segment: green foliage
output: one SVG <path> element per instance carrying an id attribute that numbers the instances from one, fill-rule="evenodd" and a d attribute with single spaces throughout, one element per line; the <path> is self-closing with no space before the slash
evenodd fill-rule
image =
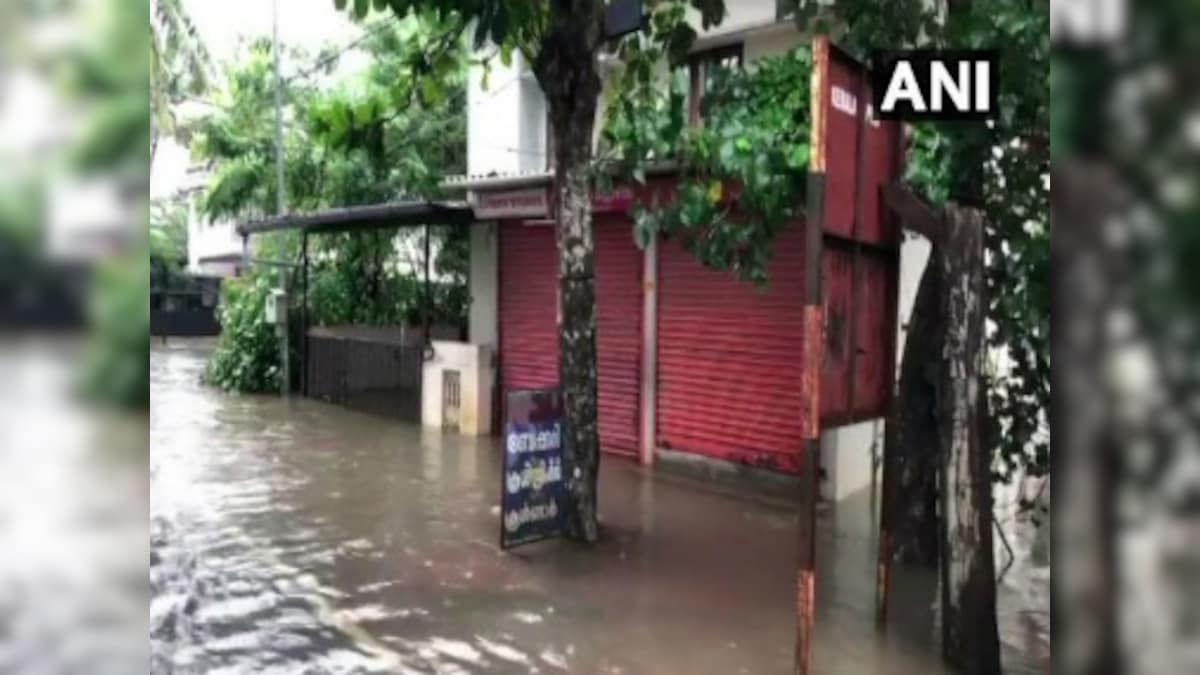
<path id="1" fill-rule="evenodd" d="M 89 398 L 128 408 L 149 406 L 149 270 L 147 257 L 134 254 L 104 263 L 96 270 L 90 308 L 91 330 L 83 384 Z"/>
<path id="2" fill-rule="evenodd" d="M 786 55 L 760 60 L 752 70 L 718 71 L 701 105 L 704 126 L 688 127 L 686 117 L 687 75 L 677 70 L 666 89 L 657 84 L 650 70 L 635 64 L 620 84 L 603 131 L 605 171 L 641 182 L 651 164 L 668 160 L 679 164 L 681 177 L 678 194 L 671 203 L 640 204 L 635 208 L 636 238 L 641 246 L 659 235 L 677 238 L 707 266 L 733 270 L 742 277 L 765 285 L 772 242 L 782 227 L 794 216 L 803 195 L 809 154 L 809 111 L 810 49 L 799 48 Z M 639 60 L 657 55 L 655 48 L 630 47 Z"/>
<path id="3" fill-rule="evenodd" d="M 169 267 L 176 268 L 187 260 L 187 245 L 188 237 L 187 208 L 184 204 L 171 200 L 152 200 L 150 207 L 149 234 L 149 248 L 150 260 L 160 262 Z"/>
<path id="4" fill-rule="evenodd" d="M 202 96 L 208 88 L 211 74 L 211 58 L 181 0 L 151 0 L 149 21 L 150 35 L 150 64 L 149 81 L 151 132 L 151 162 L 159 138 L 165 135 L 186 142 L 189 129 L 176 118 L 174 107 L 188 98 Z"/>
<path id="5" fill-rule="evenodd" d="M 204 378 L 206 383 L 231 391 L 263 393 L 279 391 L 280 373 L 279 345 L 274 326 L 266 322 L 264 316 L 266 300 L 277 284 L 270 274 L 259 274 L 237 279 L 227 279 L 222 285 L 220 317 L 222 331 L 218 344 L 210 358 Z"/>
<path id="6" fill-rule="evenodd" d="M 71 98 L 88 116 L 81 135 L 72 148 L 72 168 L 79 172 L 104 175 L 118 185 L 126 196 L 145 195 L 149 172 L 148 156 L 150 121 L 146 105 L 149 78 L 148 5 L 110 0 L 90 20 L 85 39 L 61 64 L 61 80 Z M 149 405 L 149 260 L 143 240 L 115 259 L 99 264 L 90 290 L 90 331 L 88 337 L 88 357 L 80 385 L 91 398 L 129 408 L 143 408 Z M 145 231 L 147 222 L 132 222 L 131 229 Z M 146 218 L 145 202 L 138 200 L 141 208 L 132 210 Z"/>
<path id="7" fill-rule="evenodd" d="M 434 196 L 440 176 L 465 170 L 466 126 L 466 56 L 456 40 L 436 54 L 425 54 L 430 40 L 439 39 L 442 24 L 433 19 L 372 23 L 361 46 L 372 59 L 365 73 L 320 90 L 299 78 L 285 83 L 285 178 L 290 211 L 305 211 Z M 247 47 L 246 57 L 226 72 L 227 86 L 218 94 L 222 107 L 198 123 L 193 152 L 218 166 L 203 200 L 203 209 L 210 218 L 248 219 L 275 211 L 274 124 L 270 44 L 259 40 Z M 352 323 L 368 325 L 419 324 L 424 291 L 419 275 L 401 265 L 400 251 L 421 234 L 418 229 L 384 230 L 310 236 L 310 320 L 317 325 Z M 223 333 L 210 365 L 208 381 L 223 388 L 250 391 L 277 390 L 278 345 L 270 326 L 260 325 L 264 273 L 246 288 L 235 287 L 223 301 Z M 466 285 L 467 255 L 455 255 L 451 231 L 435 228 L 435 237 L 447 243 L 438 262 L 458 270 L 439 269 L 454 281 L 433 286 L 434 321 L 456 324 L 464 323 L 468 304 Z M 258 237 L 258 257 L 299 262 L 299 237 L 294 233 Z M 321 64 L 329 60 L 295 51 L 289 61 Z M 290 288 L 298 293 L 295 277 Z"/>
<path id="8" fill-rule="evenodd" d="M 88 114 L 82 134 L 72 151 L 73 167 L 84 172 L 100 172 L 119 177 L 127 184 L 144 186 L 148 176 L 148 140 L 150 120 L 146 104 L 149 76 L 147 59 L 148 35 L 145 28 L 148 10 L 145 4 L 109 0 L 93 23 L 94 27 L 83 44 L 62 65 L 62 79 L 70 96 L 85 106 Z"/>

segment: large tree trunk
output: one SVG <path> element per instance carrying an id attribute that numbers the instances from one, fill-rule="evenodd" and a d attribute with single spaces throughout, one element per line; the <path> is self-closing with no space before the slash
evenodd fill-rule
<path id="1" fill-rule="evenodd" d="M 997 631 L 990 466 L 990 454 L 981 441 L 986 415 L 986 396 L 983 383 L 985 290 L 984 279 L 984 220 L 980 211 L 951 204 L 945 208 L 941 271 L 944 285 L 945 343 L 938 374 L 937 409 L 940 424 L 941 494 L 943 537 L 941 574 L 943 651 L 947 659 L 969 675 L 997 675 L 1001 672 Z"/>
<path id="2" fill-rule="evenodd" d="M 560 291 L 560 381 L 564 398 L 567 433 L 564 456 L 569 503 L 565 513 L 568 535 L 591 543 L 598 538 L 597 509 L 597 489 L 599 462 L 597 419 L 594 252 L 592 224 L 590 165 L 594 124 L 601 85 L 595 57 L 603 35 L 603 3 L 598 0 L 555 0 L 551 4 L 550 27 L 542 41 L 533 69 L 549 104 L 551 124 L 555 139 L 555 190 Z"/>
<path id="3" fill-rule="evenodd" d="M 939 554 L 939 527 L 937 509 L 937 477 L 939 437 L 937 410 L 937 365 L 942 357 L 944 338 L 943 290 L 941 247 L 932 241 L 929 257 L 920 282 L 908 323 L 895 404 L 886 426 L 882 464 L 882 504 L 880 510 L 877 571 L 876 620 L 882 626 L 886 621 L 893 563 L 900 562 L 936 568 Z"/>
<path id="4" fill-rule="evenodd" d="M 928 262 L 920 282 L 908 325 L 901 366 L 896 417 L 895 450 L 886 454 L 893 464 L 885 467 L 885 480 L 895 480 L 890 487 L 890 513 L 883 514 L 891 523 L 890 531 L 893 536 L 891 553 L 895 561 L 936 567 L 938 558 L 937 483 L 936 479 L 938 428 L 936 407 L 937 365 L 941 359 L 945 340 L 942 316 L 942 248 L 934 242 L 931 248 Z"/>

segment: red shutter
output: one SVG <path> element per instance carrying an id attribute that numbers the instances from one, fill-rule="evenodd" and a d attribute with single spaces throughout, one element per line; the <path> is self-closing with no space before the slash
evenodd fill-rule
<path id="1" fill-rule="evenodd" d="M 635 244 L 632 237 L 632 225 L 627 218 L 615 216 L 597 216 L 594 232 L 597 266 L 597 321 L 599 434 L 602 449 L 609 452 L 637 455 L 640 423 L 639 416 L 643 253 Z"/>
<path id="2" fill-rule="evenodd" d="M 527 225 L 517 221 L 502 223 L 500 227 L 499 324 L 501 383 L 504 390 L 548 388 L 558 385 L 557 274 L 555 233 L 553 226 Z"/>
<path id="3" fill-rule="evenodd" d="M 598 217 L 595 230 L 597 277 L 598 417 L 601 450 L 622 454 L 636 454 L 638 448 L 640 371 L 642 252 L 633 244 L 631 226 L 624 218 Z M 501 226 L 499 314 L 502 382 L 505 390 L 554 387 L 558 384 L 557 279 L 557 257 L 554 228 L 545 225 L 529 226 L 512 221 Z"/>
<path id="4" fill-rule="evenodd" d="M 792 223 L 777 239 L 767 290 L 760 290 L 750 283 L 737 280 L 731 273 L 706 269 L 676 242 L 666 241 L 660 246 L 659 295 L 657 446 L 701 454 L 733 462 L 793 473 L 799 472 L 802 446 L 801 340 L 803 325 L 804 279 L 803 223 Z"/>

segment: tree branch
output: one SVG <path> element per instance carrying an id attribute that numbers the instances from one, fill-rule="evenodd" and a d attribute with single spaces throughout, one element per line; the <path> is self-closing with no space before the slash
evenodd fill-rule
<path id="1" fill-rule="evenodd" d="M 933 209 L 913 193 L 912 189 L 900 182 L 894 182 L 882 188 L 883 198 L 885 205 L 899 216 L 904 227 L 922 234 L 932 242 L 937 242 L 941 240 L 944 234 L 944 227 L 942 219 Z"/>

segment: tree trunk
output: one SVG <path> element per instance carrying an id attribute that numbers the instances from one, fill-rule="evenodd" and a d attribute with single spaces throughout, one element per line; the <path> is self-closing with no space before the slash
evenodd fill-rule
<path id="1" fill-rule="evenodd" d="M 595 57 L 603 36 L 603 3 L 598 0 L 554 0 L 551 4 L 549 29 L 543 38 L 533 69 L 548 102 L 555 145 L 554 197 L 557 214 L 557 244 L 559 255 L 560 311 L 560 376 L 567 430 L 564 454 L 568 500 L 566 522 L 568 536 L 591 543 L 598 538 L 597 491 L 599 460 L 597 413 L 594 253 L 590 175 L 593 131 L 601 84 Z"/>
<path id="2" fill-rule="evenodd" d="M 919 285 L 907 326 L 896 400 L 886 426 L 882 462 L 882 494 L 880 511 L 876 590 L 876 621 L 882 627 L 886 622 L 893 564 L 897 562 L 936 568 L 938 563 L 939 537 L 937 479 L 939 435 L 936 406 L 937 366 L 942 356 L 944 341 L 942 259 L 940 246 L 932 240 L 929 257 Z"/>
<path id="3" fill-rule="evenodd" d="M 905 340 L 898 391 L 895 449 L 885 454 L 885 480 L 895 481 L 889 487 L 888 508 L 882 517 L 891 521 L 889 529 L 893 537 L 891 553 L 895 561 L 936 567 L 938 558 L 937 484 L 936 480 L 938 436 L 936 404 L 937 366 L 941 359 L 945 340 L 942 316 L 942 248 L 934 242 L 914 302 Z"/>
<path id="4" fill-rule="evenodd" d="M 984 219 L 980 211 L 951 204 L 945 208 L 942 266 L 945 345 L 939 365 L 936 408 L 940 425 L 940 466 L 943 537 L 941 574 L 943 651 L 946 658 L 968 675 L 998 675 L 1000 671 L 999 645 L 997 632 L 990 463 L 990 454 L 981 441 L 986 416 L 984 384 L 981 375 L 985 356 L 984 339 L 985 288 L 983 274 Z"/>

